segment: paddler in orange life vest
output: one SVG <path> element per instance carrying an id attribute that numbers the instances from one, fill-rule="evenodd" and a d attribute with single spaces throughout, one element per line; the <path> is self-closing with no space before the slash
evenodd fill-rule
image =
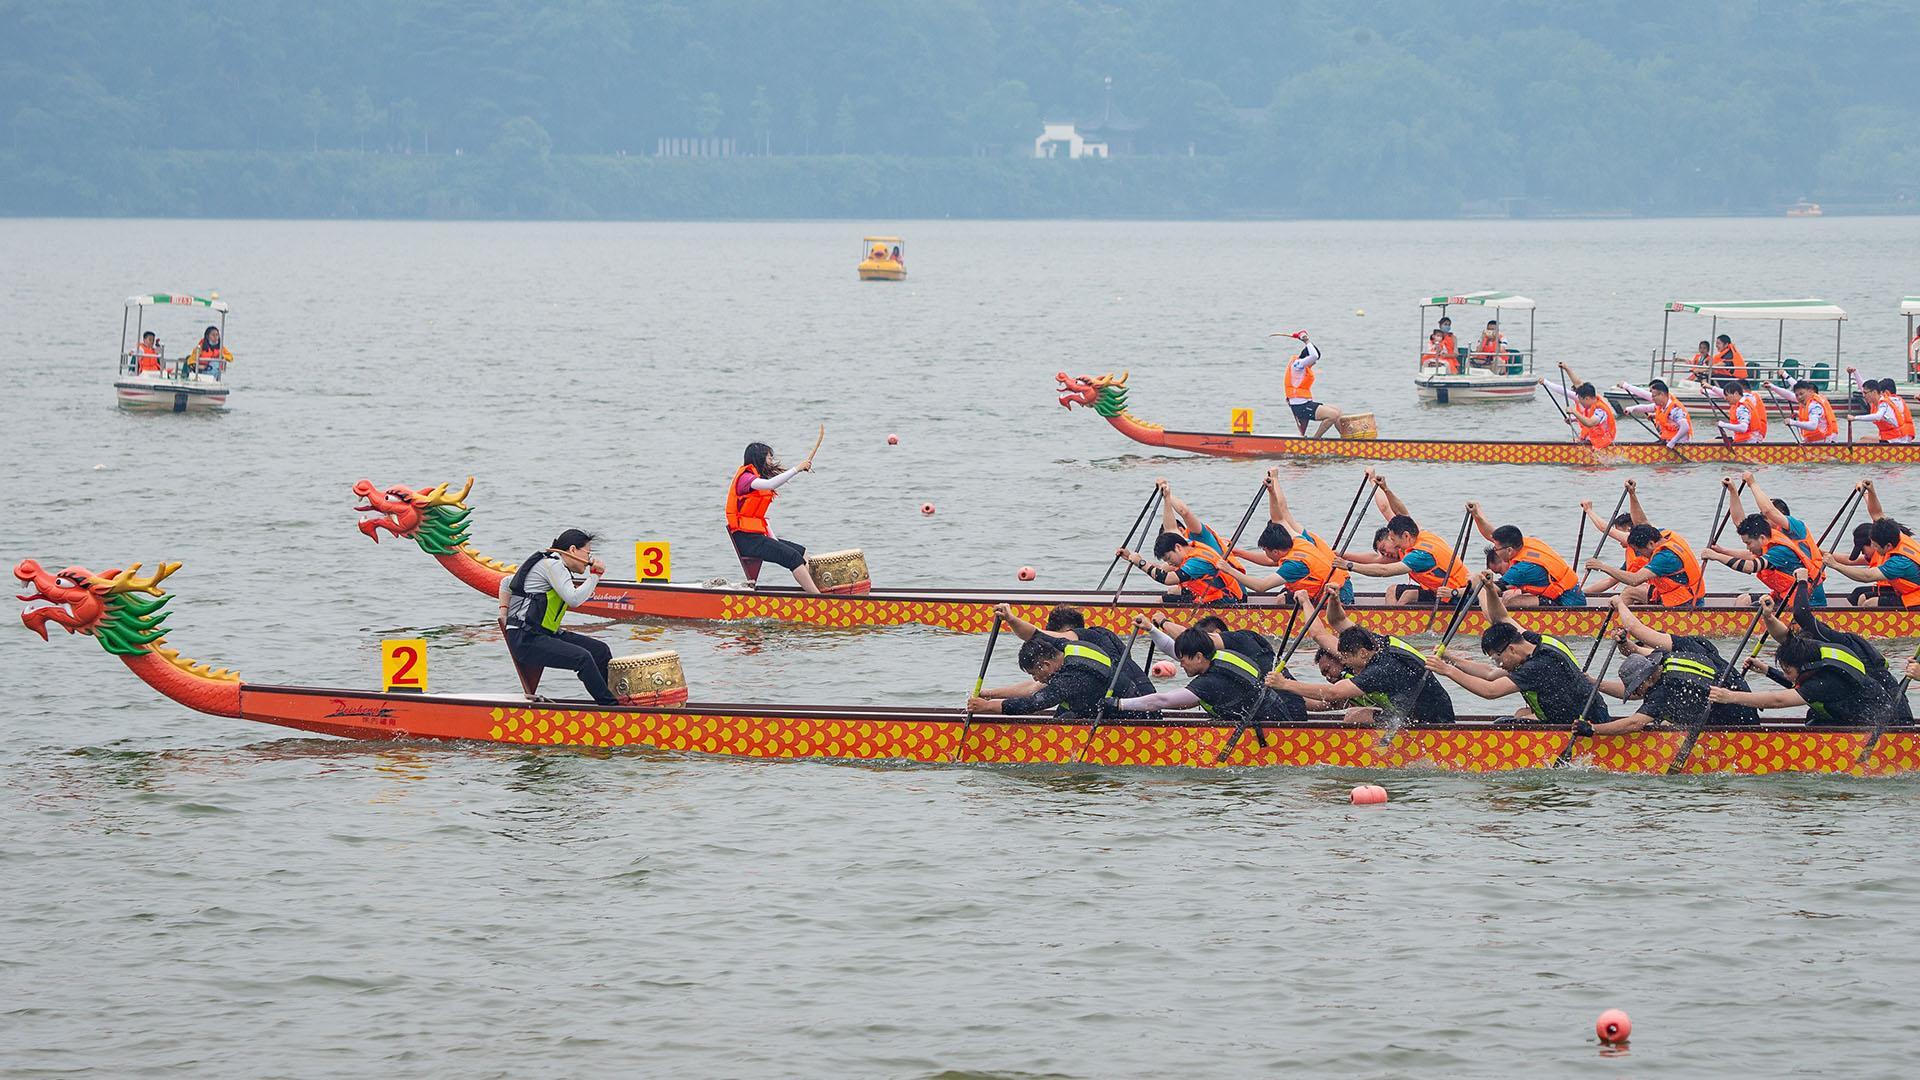
<path id="1" fill-rule="evenodd" d="M 137 373 L 158 373 L 162 368 L 157 338 L 154 331 L 145 331 L 137 346 L 135 356 L 135 369 Z"/>
<path id="2" fill-rule="evenodd" d="M 1625 543 L 1640 565 L 1632 571 L 1616 568 L 1598 558 L 1586 560 L 1585 569 L 1603 574 L 1626 586 L 1620 594 L 1633 604 L 1656 603 L 1664 607 L 1698 607 L 1705 595 L 1703 571 L 1700 561 L 1689 543 L 1676 533 L 1642 522 L 1631 526 Z"/>
<path id="3" fill-rule="evenodd" d="M 1299 353 L 1288 362 L 1284 372 L 1284 393 L 1301 435 L 1306 436 L 1309 425 L 1318 420 L 1321 424 L 1311 437 L 1319 439 L 1343 416 L 1342 411 L 1334 406 L 1322 404 L 1313 398 L 1313 388 L 1316 374 L 1315 369 L 1321 354 L 1317 347 L 1310 342 L 1307 331 L 1301 330 L 1288 334 L 1276 332 L 1269 337 L 1290 337 L 1299 341 L 1302 347 Z"/>
<path id="4" fill-rule="evenodd" d="M 233 354 L 223 346 L 221 330 L 216 326 L 209 325 L 205 330 L 202 338 L 193 349 L 192 356 L 197 372 L 213 374 L 217 380 L 222 377 L 226 366 L 233 361 Z"/>
<path id="5" fill-rule="evenodd" d="M 1691 441 L 1692 429 L 1690 414 L 1678 400 L 1671 395 L 1668 385 L 1662 380 L 1654 379 L 1645 390 L 1626 382 L 1617 383 L 1618 388 L 1646 403 L 1628 407 L 1625 411 L 1630 414 L 1651 416 L 1660 442 L 1671 450 Z"/>
<path id="6" fill-rule="evenodd" d="M 1549 606 L 1584 607 L 1588 600 L 1579 587 L 1579 579 L 1565 559 L 1549 545 L 1535 537 L 1525 536 L 1518 527 L 1511 525 L 1492 527 L 1478 501 L 1466 504 L 1477 532 L 1492 543 L 1486 554 L 1488 567 L 1500 574 L 1501 598 L 1508 608 Z"/>
<path id="7" fill-rule="evenodd" d="M 1768 432 L 1768 413 L 1764 399 L 1742 377 L 1727 380 L 1720 386 L 1708 385 L 1703 387 L 1703 395 L 1726 402 L 1727 408 L 1726 419 L 1716 421 L 1716 429 L 1722 439 L 1737 444 L 1763 442 Z"/>
<path id="8" fill-rule="evenodd" d="M 1786 423 L 1800 432 L 1802 441 L 1809 444 L 1844 442 L 1844 437 L 1832 405 L 1812 381 L 1800 380 L 1790 390 L 1778 384 L 1767 384 L 1766 389 L 1780 400 L 1796 405 L 1796 415 L 1787 419 Z"/>
<path id="9" fill-rule="evenodd" d="M 1865 566 L 1857 566 L 1835 561 L 1833 568 L 1848 578 L 1865 583 L 1879 583 L 1875 595 L 1857 599 L 1857 605 L 1867 607 L 1920 607 L 1920 543 L 1897 521 L 1889 517 L 1880 517 L 1871 524 Z"/>
<path id="10" fill-rule="evenodd" d="M 1389 488 L 1384 478 L 1368 469 L 1375 482 L 1375 500 L 1380 513 L 1388 522 L 1384 538 L 1377 538 L 1375 551 L 1342 553 L 1335 567 L 1363 576 L 1385 578 L 1408 576 L 1412 584 L 1393 584 L 1386 589 L 1387 604 L 1411 604 L 1450 600 L 1468 584 L 1469 571 L 1445 538 L 1421 528 L 1402 501 Z"/>
<path id="11" fill-rule="evenodd" d="M 811 456 L 789 471 L 779 464 L 768 444 L 756 442 L 746 446 L 743 465 L 735 472 L 729 484 L 725 505 L 726 525 L 734 547 L 750 580 L 756 579 L 760 562 L 771 562 L 789 570 L 802 589 L 809 593 L 820 593 L 806 562 L 804 546 L 775 536 L 768 522 L 768 511 L 780 488 L 799 474 L 814 470 Z"/>
<path id="12" fill-rule="evenodd" d="M 1700 553 L 1703 560 L 1722 563 L 1735 571 L 1756 576 L 1777 603 L 1785 604 L 1796 571 L 1805 570 L 1810 587 L 1804 600 L 1812 607 L 1823 608 L 1829 604 L 1824 586 L 1826 557 L 1811 535 L 1805 522 L 1791 515 L 1787 502 L 1768 498 L 1760 488 L 1753 472 L 1741 477 L 1755 499 L 1755 513 L 1746 514 L 1738 483 L 1731 477 L 1723 477 L 1722 484 L 1727 491 L 1729 519 L 1737 523 L 1736 531 L 1743 546 L 1738 550 L 1713 544 Z M 1752 604 L 1756 597 L 1744 593 L 1738 600 L 1743 605 Z"/>
<path id="13" fill-rule="evenodd" d="M 1256 577 L 1243 573 L 1236 567 L 1228 566 L 1228 573 L 1249 591 L 1262 592 L 1284 589 L 1298 602 L 1315 603 L 1331 588 L 1343 602 L 1353 603 L 1354 595 L 1349 573 L 1336 567 L 1337 554 L 1325 539 L 1301 526 L 1294 517 L 1279 484 L 1277 468 L 1269 468 L 1265 479 L 1269 505 L 1269 520 L 1257 542 L 1258 550 L 1236 552 L 1250 562 L 1275 568 L 1276 574 Z"/>
<path id="14" fill-rule="evenodd" d="M 1601 396 L 1592 383 L 1581 381 L 1566 363 L 1560 363 L 1559 367 L 1572 389 L 1563 393 L 1561 386 L 1540 380 L 1540 384 L 1551 393 L 1560 394 L 1569 408 L 1569 420 L 1574 429 L 1575 440 L 1599 450 L 1613 445 L 1617 437 L 1617 426 L 1612 408 Z"/>
<path id="15" fill-rule="evenodd" d="M 1164 529 L 1155 540 L 1154 552 L 1158 562 L 1152 562 L 1124 547 L 1116 550 L 1116 556 L 1136 566 L 1153 579 L 1176 590 L 1168 596 L 1169 601 L 1208 606 L 1232 606 L 1244 603 L 1244 590 L 1231 573 L 1232 565 L 1224 551 L 1225 544 L 1211 527 L 1202 522 L 1190 508 L 1171 493 L 1170 485 L 1164 478 L 1157 481 L 1164 506 L 1180 520 L 1177 528 L 1171 516 L 1163 520 Z"/>
<path id="16" fill-rule="evenodd" d="M 1896 384 L 1890 379 L 1861 381 L 1862 394 L 1868 411 L 1847 416 L 1847 423 L 1872 422 L 1875 426 L 1879 442 L 1901 444 L 1912 443 L 1916 435 L 1909 404 L 1900 395 Z M 1847 370 L 1850 378 L 1857 378 L 1857 369 L 1850 366 Z"/>

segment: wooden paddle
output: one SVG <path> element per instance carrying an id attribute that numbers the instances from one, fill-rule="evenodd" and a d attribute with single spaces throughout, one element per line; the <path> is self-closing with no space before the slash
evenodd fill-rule
<path id="1" fill-rule="evenodd" d="M 1613 510 L 1606 518 L 1594 551 L 1590 558 L 1599 558 L 1607 540 L 1611 535 L 1614 520 L 1618 517 L 1622 506 L 1626 503 L 1630 490 L 1623 485 L 1623 490 Z M 1580 589 L 1584 592 L 1587 581 L 1593 571 L 1589 570 L 1583 572 L 1580 582 Z M 1578 549 L 1575 556 L 1578 557 Z"/>
<path id="2" fill-rule="evenodd" d="M 1461 552 L 1473 518 L 1473 512 L 1469 509 L 1465 514 L 1452 551 L 1448 566 L 1441 579 L 1443 583 L 1450 579 L 1455 567 L 1459 564 Z M 1431 632 L 1441 603 L 1440 588 L 1435 588 L 1434 598 L 1424 632 Z M 1580 547 L 1576 544 L 1576 555 Z M 1584 513 L 1581 525 L 1584 525 Z"/>
<path id="3" fill-rule="evenodd" d="M 1076 763 L 1083 760 L 1086 752 L 1090 747 L 1101 719 L 1113 704 L 1118 682 L 1124 670 L 1125 662 L 1131 658 L 1131 650 L 1141 632 L 1141 627 L 1136 626 L 1126 641 L 1122 657 L 1115 660 L 1109 684 L 1096 707 L 1089 723 L 1088 734 L 1080 749 L 1071 760 Z M 1147 658 L 1148 672 L 1151 667 L 1155 642 L 1151 637 Z"/>
<path id="4" fill-rule="evenodd" d="M 1865 488 L 1856 486 L 1821 535 L 1818 545 L 1822 551 L 1828 550 L 1828 543 L 1834 532 L 1836 525 L 1840 526 L 1840 535 L 1844 537 L 1865 494 Z M 1842 525 L 1842 514 L 1846 516 Z"/>
<path id="5" fill-rule="evenodd" d="M 1130 528 L 1121 546 L 1128 549 L 1134 549 L 1136 536 L 1160 496 L 1159 489 L 1156 485 L 1145 502 L 1139 515 Z M 1097 587 L 1097 591 L 1104 591 L 1107 582 L 1111 576 L 1113 569 L 1120 564 L 1121 558 L 1117 553 Z"/>
<path id="6" fill-rule="evenodd" d="M 997 642 L 997 638 L 1002 625 L 1002 616 L 996 612 L 991 628 L 983 659 L 976 682 L 973 696 L 979 696 L 983 689 L 985 679 Z M 963 729 L 952 761 L 959 762 L 963 757 L 973 715 L 970 709 L 964 713 Z"/>
<path id="7" fill-rule="evenodd" d="M 1117 606 L 1128 577 L 1134 564 L 1129 560 L 1110 600 L 1110 606 Z M 1152 531 L 1150 517 L 1155 504 L 1150 501 L 1148 513 L 1143 516 L 1139 532 L 1139 546 L 1144 546 L 1144 539 Z M 1128 544 L 1123 546 L 1130 550 L 1137 550 L 1130 535 Z M 1153 499 L 1157 500 L 1161 498 L 1160 488 L 1156 487 Z M 1116 555 L 1116 561 L 1120 556 Z"/>
<path id="8" fill-rule="evenodd" d="M 1226 546 L 1225 557 L 1231 559 L 1261 499 L 1265 497 L 1268 487 L 1266 480 L 1263 476 L 1261 483 L 1248 507 Z"/>

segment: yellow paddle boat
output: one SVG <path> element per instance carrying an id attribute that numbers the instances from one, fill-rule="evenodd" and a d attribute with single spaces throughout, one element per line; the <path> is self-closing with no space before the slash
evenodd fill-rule
<path id="1" fill-rule="evenodd" d="M 897 236 L 868 236 L 863 238 L 863 260 L 858 265 L 859 279 L 863 281 L 903 281 L 907 275 L 904 268 L 903 241 Z"/>

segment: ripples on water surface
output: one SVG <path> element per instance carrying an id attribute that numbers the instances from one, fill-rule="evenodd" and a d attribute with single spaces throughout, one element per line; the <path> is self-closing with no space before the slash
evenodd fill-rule
<path id="1" fill-rule="evenodd" d="M 0 1067 L 10 1075 L 675 1074 L 895 1075 L 1908 1075 L 1916 1038 L 1914 781 L 1389 776 L 1390 807 L 1346 807 L 1354 773 L 1227 774 L 887 768 L 474 748 L 357 746 L 193 715 L 156 698 L 90 642 L 0 631 L 0 671 L 14 689 L 0 764 Z M 1387 431 L 1552 435 L 1547 406 L 1420 407 L 1407 383 L 1418 295 L 1499 286 L 1540 299 L 1540 349 L 1594 378 L 1642 377 L 1663 301 L 1684 295 L 1825 295 L 1852 310 L 1847 354 L 1870 373 L 1895 370 L 1917 220 L 1560 224 L 915 224 L 906 286 L 858 286 L 849 266 L 861 225 L 616 225 L 0 222 L 0 315 L 16 383 L 6 402 L 0 555 L 94 568 L 178 558 L 171 643 L 261 681 L 367 685 L 381 636 L 429 636 L 436 689 L 510 689 L 487 604 L 405 543 L 368 544 L 353 527 L 352 480 L 424 485 L 475 473 L 475 545 L 515 559 L 568 523 L 600 528 L 620 572 L 633 537 L 669 537 L 682 580 L 731 572 L 718 507 L 741 443 L 764 437 L 797 458 L 824 420 L 822 466 L 776 505 L 776 527 L 820 550 L 859 545 L 888 584 L 1006 582 L 1026 562 L 1050 585 L 1090 584 L 1154 475 L 1166 474 L 1216 521 L 1244 507 L 1259 467 L 1145 454 L 1094 418 L 1053 404 L 1052 373 L 1132 370 L 1136 413 L 1186 427 L 1224 426 L 1228 404 L 1255 405 L 1264 429 L 1283 423 L 1271 329 L 1307 326 L 1327 351 L 1327 398 L 1373 409 Z M 915 627 L 879 633 L 677 625 L 605 627 L 618 652 L 675 647 L 704 699 L 958 703 L 983 641 Z M 217 287 L 231 304 L 237 406 L 221 418 L 121 416 L 106 385 L 122 296 Z M 1469 495 L 1569 546 L 1577 498 L 1610 499 L 1624 473 L 1412 465 L 1388 472 L 1446 530 Z M 1704 532 L 1715 478 L 1684 469 L 1643 471 L 1654 518 Z M 1345 468 L 1287 467 L 1301 516 L 1331 529 L 1357 478 Z M 1851 473 L 1775 468 L 1768 487 L 1823 524 Z M 1634 1013 L 1632 1054 L 1598 1057 L 1590 1021 L 1609 1004 Z M 1907 514 L 1910 488 L 1888 477 L 1889 501 Z M 1825 356 L 1822 331 L 1787 351 Z"/>

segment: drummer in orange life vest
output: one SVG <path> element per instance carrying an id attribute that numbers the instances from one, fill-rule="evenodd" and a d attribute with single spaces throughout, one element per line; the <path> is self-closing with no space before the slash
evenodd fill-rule
<path id="1" fill-rule="evenodd" d="M 1862 392 L 1868 412 L 1848 415 L 1846 419 L 1849 424 L 1871 421 L 1875 426 L 1881 443 L 1912 443 L 1915 438 L 1915 428 L 1909 405 L 1899 394 L 1897 385 L 1890 379 L 1861 381 Z M 1846 369 L 1851 379 L 1857 379 L 1857 369 L 1851 366 Z"/>
<path id="2" fill-rule="evenodd" d="M 1487 553 L 1488 566 L 1500 574 L 1501 598 L 1508 608 L 1550 606 L 1585 607 L 1588 599 L 1581 590 L 1578 577 L 1563 557 L 1549 545 L 1535 537 L 1527 536 L 1513 524 L 1492 528 L 1479 502 L 1469 502 L 1467 507 L 1477 531 L 1492 544 Z"/>
<path id="3" fill-rule="evenodd" d="M 1267 592 L 1282 588 L 1297 600 L 1318 601 L 1327 589 L 1332 588 L 1343 602 L 1353 603 L 1354 595 L 1349 573 L 1336 567 L 1337 554 L 1328 543 L 1316 534 L 1303 528 L 1292 514 L 1278 480 L 1278 467 L 1268 469 L 1265 480 L 1269 506 L 1269 520 L 1257 542 L 1258 550 L 1235 552 L 1248 562 L 1274 567 L 1277 573 L 1255 578 L 1230 565 L 1226 570 L 1241 585 L 1253 592 Z"/>
<path id="4" fill-rule="evenodd" d="M 162 368 L 157 338 L 154 331 L 144 332 L 135 352 L 136 365 L 135 369 L 137 373 L 158 373 Z"/>
<path id="5" fill-rule="evenodd" d="M 1225 542 L 1184 503 L 1172 494 L 1169 482 L 1162 478 L 1155 482 L 1168 513 L 1154 547 L 1157 564 L 1125 548 L 1116 549 L 1116 556 L 1139 568 L 1151 578 L 1177 590 L 1169 599 L 1205 606 L 1232 606 L 1244 603 L 1244 590 L 1231 573 L 1232 563 L 1224 552 Z M 1178 528 L 1173 519 L 1177 514 Z"/>
<path id="6" fill-rule="evenodd" d="M 1570 409 L 1569 422 L 1575 427 L 1575 440 L 1597 449 L 1612 446 L 1617 437 L 1617 426 L 1612 408 L 1601 396 L 1593 384 L 1581 381 L 1566 363 L 1559 363 L 1559 367 L 1572 389 L 1563 393 L 1562 386 L 1540 380 L 1540 384 L 1551 393 L 1560 394 Z"/>
<path id="7" fill-rule="evenodd" d="M 1768 431 L 1768 415 L 1765 402 L 1744 378 L 1726 379 L 1721 386 L 1707 385 L 1703 387 L 1703 395 L 1727 402 L 1727 418 L 1716 421 L 1716 428 L 1722 439 L 1732 443 L 1743 444 L 1763 441 Z"/>
<path id="8" fill-rule="evenodd" d="M 1646 403 L 1628 407 L 1625 411 L 1631 415 L 1651 415 L 1659 440 L 1671 450 L 1691 441 L 1692 429 L 1690 414 L 1678 400 L 1671 395 L 1668 385 L 1663 380 L 1655 379 L 1644 389 L 1623 381 L 1616 386 Z"/>
<path id="9" fill-rule="evenodd" d="M 804 546 L 774 536 L 767 520 L 767 513 L 780 488 L 799 474 L 814 470 L 811 456 L 792 469 L 785 469 L 774 459 L 771 447 L 756 441 L 745 448 L 743 464 L 730 481 L 725 506 L 727 530 L 744 568 L 751 559 L 756 570 L 759 562 L 771 562 L 789 570 L 798 584 L 808 593 L 820 593 L 806 563 Z"/>
<path id="10" fill-rule="evenodd" d="M 1799 379 L 1790 389 L 1778 384 L 1766 384 L 1766 389 L 1776 398 L 1796 405 L 1796 415 L 1784 421 L 1800 432 L 1802 441 L 1809 444 L 1820 443 L 1844 442 L 1845 438 L 1832 405 L 1813 382 Z"/>
<path id="11" fill-rule="evenodd" d="M 1335 567 L 1368 577 L 1390 578 L 1405 575 L 1413 582 L 1389 586 L 1385 594 L 1388 604 L 1415 604 L 1449 600 L 1468 584 L 1469 574 L 1464 562 L 1442 537 L 1421 528 L 1402 501 L 1389 488 L 1385 479 L 1370 469 L 1366 473 L 1374 480 L 1376 505 L 1387 522 L 1385 539 L 1377 543 L 1375 552 L 1345 552 L 1336 560 Z"/>
<path id="12" fill-rule="evenodd" d="M 1320 350 L 1310 342 L 1307 331 L 1301 330 L 1288 334 L 1276 332 L 1269 337 L 1291 337 L 1301 342 L 1301 351 L 1287 363 L 1284 373 L 1284 393 L 1301 435 L 1305 437 L 1309 425 L 1317 419 L 1320 425 L 1311 437 L 1319 439 L 1343 416 L 1341 409 L 1315 401 L 1312 395 L 1316 372 L 1315 368 L 1320 358 Z"/>

